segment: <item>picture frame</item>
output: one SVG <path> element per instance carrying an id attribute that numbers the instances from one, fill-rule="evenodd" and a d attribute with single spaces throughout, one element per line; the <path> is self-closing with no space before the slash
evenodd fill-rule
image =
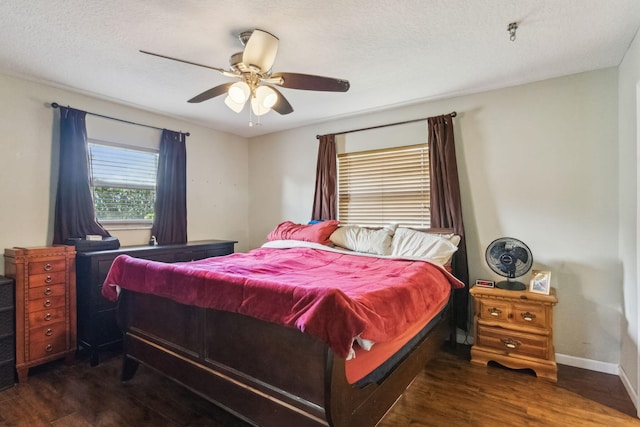
<path id="1" fill-rule="evenodd" d="M 547 295 L 549 295 L 551 287 L 551 272 L 544 270 L 532 270 L 531 279 L 529 287 L 529 291 L 533 293 L 537 293 Z"/>
<path id="2" fill-rule="evenodd" d="M 479 279 L 475 282 L 476 287 L 477 286 L 484 287 L 493 288 L 495 285 L 494 281 Z"/>

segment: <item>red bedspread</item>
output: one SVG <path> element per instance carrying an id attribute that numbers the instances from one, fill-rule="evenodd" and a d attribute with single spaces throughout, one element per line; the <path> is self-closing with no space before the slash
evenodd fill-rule
<path id="1" fill-rule="evenodd" d="M 272 248 L 259 248 L 246 253 L 239 253 L 186 263 L 169 264 L 138 259 L 123 255 L 116 258 L 102 288 L 103 295 L 113 301 L 117 299 L 116 286 L 137 292 L 154 294 L 172 299 L 180 303 L 240 313 L 264 320 L 299 329 L 324 341 L 341 357 L 347 358 L 354 337 L 378 341 L 385 341 L 398 335 L 432 306 L 440 304 L 448 298 L 451 287 L 463 287 L 461 283 L 437 266 L 424 262 L 365 257 L 307 248 L 276 249 Z"/>

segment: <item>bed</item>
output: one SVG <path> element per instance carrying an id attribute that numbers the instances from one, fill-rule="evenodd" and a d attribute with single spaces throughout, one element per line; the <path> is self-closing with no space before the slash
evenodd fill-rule
<path id="1" fill-rule="evenodd" d="M 263 247 L 251 251 L 189 263 L 167 264 L 121 256 L 116 259 L 103 286 L 103 296 L 118 301 L 118 320 L 124 332 L 123 382 L 132 379 L 140 362 L 149 366 L 253 425 L 266 426 L 373 426 L 381 419 L 419 372 L 453 332 L 453 321 L 449 314 L 452 290 L 463 285 L 449 273 L 444 265 L 396 256 L 357 252 L 331 247 L 322 239 L 318 242 L 279 239 L 281 233 Z"/>

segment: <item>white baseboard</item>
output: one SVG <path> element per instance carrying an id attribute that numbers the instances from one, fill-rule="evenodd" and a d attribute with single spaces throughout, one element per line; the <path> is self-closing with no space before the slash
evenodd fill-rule
<path id="1" fill-rule="evenodd" d="M 556 353 L 556 362 L 560 364 L 576 367 L 609 374 L 620 375 L 620 369 L 618 364 L 611 363 L 576 357 L 562 354 Z"/>
<path id="2" fill-rule="evenodd" d="M 630 398 L 634 404 L 638 413 L 637 415 L 640 416 L 640 410 L 638 402 L 638 394 L 633 388 L 632 384 L 634 383 L 629 380 L 629 378 L 624 370 L 625 369 L 620 368 L 620 372 L 619 376 Z"/>

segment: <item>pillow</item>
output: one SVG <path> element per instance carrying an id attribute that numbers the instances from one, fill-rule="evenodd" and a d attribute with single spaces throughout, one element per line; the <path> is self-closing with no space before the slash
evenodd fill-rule
<path id="1" fill-rule="evenodd" d="M 331 234 L 330 238 L 333 243 L 344 248 L 359 252 L 376 254 L 381 255 L 389 255 L 391 252 L 391 244 L 394 232 L 397 224 L 386 225 L 383 229 L 373 229 L 356 226 L 344 226 L 340 227 Z"/>
<path id="2" fill-rule="evenodd" d="M 458 249 L 457 245 L 460 241 L 460 237 L 456 235 L 447 236 L 422 232 L 406 228 L 398 228 L 395 233 L 392 241 L 391 250 L 391 255 L 394 256 L 425 259 L 439 264 L 444 265 L 448 263 L 453 255 Z"/>
<path id="3" fill-rule="evenodd" d="M 327 245 L 331 245 L 329 237 L 336 229 L 340 222 L 336 220 L 327 220 L 316 224 L 306 225 L 294 223 L 290 221 L 286 221 L 279 224 L 267 237 L 267 241 L 280 240 L 295 240 L 312 242 Z"/>

